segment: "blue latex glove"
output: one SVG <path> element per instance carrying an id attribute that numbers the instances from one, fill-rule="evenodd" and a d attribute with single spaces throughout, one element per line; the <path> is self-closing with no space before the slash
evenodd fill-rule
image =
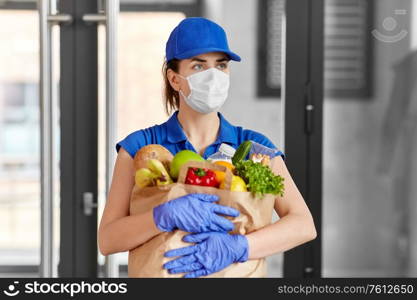
<path id="1" fill-rule="evenodd" d="M 183 277 L 190 278 L 205 276 L 217 272 L 236 262 L 245 262 L 248 258 L 248 243 L 247 238 L 243 235 L 220 232 L 209 232 L 200 234 L 186 235 L 183 239 L 183 241 L 197 244 L 190 246 L 172 250 L 166 252 L 164 256 L 169 257 L 182 256 L 166 263 L 162 266 L 172 274 L 189 272 Z"/>
<path id="2" fill-rule="evenodd" d="M 213 203 L 219 200 L 218 195 L 202 194 L 190 194 L 177 198 L 162 204 L 154 208 L 153 213 L 154 221 L 157 227 L 162 231 L 169 232 L 178 229 L 188 232 L 196 233 L 212 231 L 231 231 L 234 227 L 233 223 L 229 220 L 216 214 L 220 214 L 235 217 L 239 215 L 239 211 L 231 207 L 223 206 Z"/>

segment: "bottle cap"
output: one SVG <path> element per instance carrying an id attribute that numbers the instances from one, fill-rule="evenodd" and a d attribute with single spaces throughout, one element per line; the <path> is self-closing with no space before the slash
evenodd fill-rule
<path id="1" fill-rule="evenodd" d="M 235 149 L 231 146 L 227 144 L 223 143 L 222 143 L 219 148 L 219 151 L 226 155 L 230 157 L 233 157 L 234 153 L 235 155 L 236 150 L 237 149 Z"/>

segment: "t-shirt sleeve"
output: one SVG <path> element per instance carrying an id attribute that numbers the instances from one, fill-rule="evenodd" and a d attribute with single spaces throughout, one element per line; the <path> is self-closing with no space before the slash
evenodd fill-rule
<path id="1" fill-rule="evenodd" d="M 116 147 L 116 152 L 120 152 L 119 151 L 122 146 L 130 155 L 133 159 L 138 150 L 143 146 L 146 145 L 146 136 L 144 131 L 143 130 L 139 130 L 130 134 L 116 144 L 115 149 Z"/>
<path id="2" fill-rule="evenodd" d="M 272 149 L 276 149 L 276 151 L 273 157 L 280 156 L 281 156 L 284 161 L 285 159 L 285 155 L 282 151 L 278 149 L 272 141 L 264 135 L 258 132 L 251 130 L 245 130 L 246 132 L 246 140 L 251 140 L 255 142 L 263 145 Z"/>

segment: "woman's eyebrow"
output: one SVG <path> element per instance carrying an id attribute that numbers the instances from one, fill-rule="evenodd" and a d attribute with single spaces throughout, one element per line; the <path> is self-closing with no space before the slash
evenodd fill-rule
<path id="1" fill-rule="evenodd" d="M 197 57 L 193 57 L 191 60 L 191 61 L 206 62 L 208 61 Z M 226 57 L 222 57 L 224 58 L 220 58 L 215 61 L 217 62 L 229 61 L 230 60 Z"/>
<path id="2" fill-rule="evenodd" d="M 192 61 L 205 62 L 206 62 L 206 60 L 196 57 L 194 57 L 190 60 Z"/>

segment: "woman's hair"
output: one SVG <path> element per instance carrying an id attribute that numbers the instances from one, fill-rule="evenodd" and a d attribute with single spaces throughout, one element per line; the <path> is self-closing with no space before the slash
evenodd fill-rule
<path id="1" fill-rule="evenodd" d="M 163 64 L 162 70 L 164 81 L 164 99 L 165 109 L 168 115 L 173 111 L 171 110 L 175 110 L 179 109 L 179 105 L 180 101 L 179 92 L 174 90 L 171 85 L 168 79 L 167 73 L 168 69 L 172 69 L 174 72 L 178 73 L 179 69 L 179 64 L 180 60 L 176 59 L 171 59 L 171 60 L 167 62 L 165 58 L 165 60 Z"/>

